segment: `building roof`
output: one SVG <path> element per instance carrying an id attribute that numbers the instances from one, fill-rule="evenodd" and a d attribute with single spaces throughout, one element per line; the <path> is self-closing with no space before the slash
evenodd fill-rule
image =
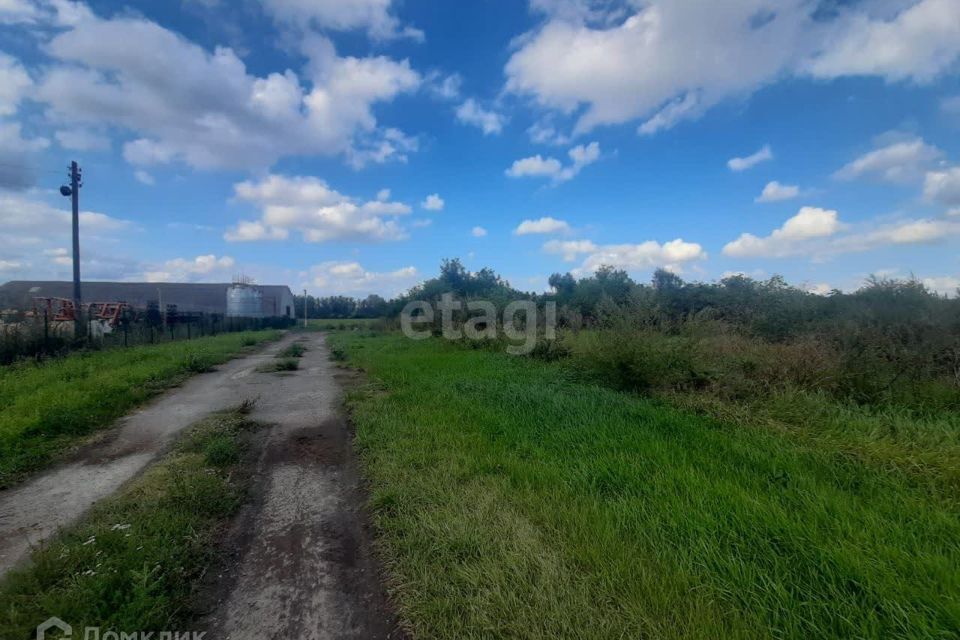
<path id="1" fill-rule="evenodd" d="M 164 305 L 173 304 L 183 311 L 201 311 L 211 313 L 224 313 L 226 308 L 226 292 L 232 283 L 152 283 L 83 281 L 82 286 L 82 299 L 84 303 L 101 302 L 125 302 L 135 307 L 144 307 L 162 297 Z M 0 309 L 32 309 L 34 297 L 47 297 L 72 298 L 73 283 L 69 281 L 11 281 L 0 285 Z M 282 300 L 288 296 L 292 298 L 292 292 L 287 285 L 253 285 L 262 292 L 264 311 L 272 315 L 282 315 Z"/>

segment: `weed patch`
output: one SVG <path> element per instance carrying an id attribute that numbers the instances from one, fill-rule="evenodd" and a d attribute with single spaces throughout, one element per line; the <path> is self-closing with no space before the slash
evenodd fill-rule
<path id="1" fill-rule="evenodd" d="M 296 371 L 299 367 L 299 360 L 296 358 L 279 358 L 261 365 L 256 369 L 260 372 L 267 373 L 276 373 Z"/>

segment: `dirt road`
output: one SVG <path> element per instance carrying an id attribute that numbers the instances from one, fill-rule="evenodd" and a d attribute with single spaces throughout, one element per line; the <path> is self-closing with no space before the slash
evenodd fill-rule
<path id="1" fill-rule="evenodd" d="M 266 384 L 282 393 L 264 392 L 251 417 L 272 426 L 253 485 L 259 488 L 254 501 L 237 521 L 231 536 L 238 549 L 234 564 L 221 581 L 222 598 L 204 626 L 209 638 L 260 639 L 396 638 L 401 637 L 385 598 L 361 509 L 363 501 L 348 428 L 339 415 L 340 393 L 337 369 L 330 361 L 322 337 L 312 337 L 298 373 L 277 375 Z"/>
<path id="2" fill-rule="evenodd" d="M 269 425 L 258 466 L 253 499 L 237 520 L 225 547 L 232 553 L 228 568 L 214 587 L 213 606 L 203 625 L 211 638 L 391 638 L 399 635 L 383 592 L 361 510 L 362 498 L 347 426 L 338 414 L 340 389 L 321 334 L 290 334 L 259 353 L 232 361 L 210 373 L 199 375 L 121 420 L 105 439 L 82 450 L 70 460 L 0 495 L 0 576 L 28 556 L 31 547 L 50 537 L 58 528 L 76 520 L 96 501 L 112 493 L 161 454 L 181 430 L 210 413 L 235 406 L 244 399 L 259 399 L 251 417 Z M 309 347 L 296 372 L 264 374 L 256 369 L 295 339 Z"/>

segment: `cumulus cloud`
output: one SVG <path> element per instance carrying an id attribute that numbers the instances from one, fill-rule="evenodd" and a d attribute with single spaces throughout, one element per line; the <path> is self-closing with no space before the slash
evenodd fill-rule
<path id="1" fill-rule="evenodd" d="M 924 184 L 924 195 L 927 200 L 941 203 L 950 206 L 960 205 L 960 167 L 954 167 L 939 171 L 934 171 L 926 174 Z"/>
<path id="2" fill-rule="evenodd" d="M 551 157 L 543 158 L 540 154 L 517 160 L 504 173 L 509 177 L 515 178 L 526 177 L 550 177 L 554 183 L 562 182 L 572 179 L 585 167 L 597 161 L 600 156 L 600 147 L 598 142 L 592 142 L 586 145 L 578 145 L 572 148 L 568 152 L 571 163 L 565 167 L 558 159 Z"/>
<path id="3" fill-rule="evenodd" d="M 529 219 L 523 220 L 513 232 L 517 235 L 542 234 L 567 233 L 571 230 L 569 224 L 565 221 L 549 217 L 542 217 L 535 220 Z"/>
<path id="4" fill-rule="evenodd" d="M 360 201 L 333 190 L 322 180 L 315 177 L 270 175 L 259 181 L 245 181 L 235 185 L 235 199 L 255 205 L 260 211 L 260 219 L 242 221 L 225 233 L 224 238 L 229 241 L 280 240 L 288 238 L 291 230 L 298 231 L 306 242 L 324 242 L 336 240 L 373 241 L 399 240 L 407 236 L 396 217 L 407 215 L 413 210 L 405 203 L 382 200 Z"/>
<path id="5" fill-rule="evenodd" d="M 410 26 L 402 26 L 399 20 L 391 11 L 392 0 L 261 0 L 265 11 L 281 24 L 293 25 L 304 30 L 316 29 L 342 31 L 361 30 L 366 31 L 371 38 L 382 40 L 404 37 L 419 41 L 425 39 L 422 31 Z"/>
<path id="6" fill-rule="evenodd" d="M 31 277 L 46 276 L 52 278 L 63 271 L 50 272 L 51 268 L 70 266 L 72 259 L 63 247 L 68 246 L 71 236 L 71 217 L 68 200 L 58 197 L 66 206 L 57 207 L 48 203 L 35 191 L 18 192 L 0 191 L 0 227 L 3 231 L 3 241 L 0 245 L 0 260 L 20 265 L 18 269 Z M 115 241 L 121 234 L 128 235 L 134 230 L 132 223 L 100 212 L 81 210 L 79 218 L 80 230 L 83 241 L 83 265 L 90 266 L 93 261 L 103 262 L 95 256 L 101 253 L 106 253 L 109 246 L 115 254 Z M 88 277 L 92 274 L 84 271 L 84 275 Z"/>
<path id="7" fill-rule="evenodd" d="M 585 254 L 592 253 L 598 250 L 598 246 L 589 240 L 573 240 L 569 241 L 551 240 L 544 244 L 543 249 L 546 253 L 561 255 L 565 261 L 570 262 L 574 261 L 579 254 Z"/>
<path id="8" fill-rule="evenodd" d="M 944 154 L 940 150 L 918 138 L 905 139 L 881 146 L 857 158 L 835 172 L 834 177 L 841 180 L 852 180 L 863 177 L 871 177 L 887 182 L 898 184 L 909 184 L 922 179 L 926 170 L 933 166 Z"/>
<path id="9" fill-rule="evenodd" d="M 799 187 L 795 185 L 786 185 L 782 184 L 777 181 L 772 181 L 767 183 L 759 196 L 755 198 L 755 202 L 760 203 L 778 202 L 792 199 L 798 197 L 800 193 Z"/>
<path id="10" fill-rule="evenodd" d="M 618 244 L 598 245 L 588 240 L 562 241 L 549 241 L 542 247 L 547 253 L 560 254 L 568 261 L 574 261 L 580 256 L 584 256 L 581 265 L 572 271 L 576 275 L 588 275 L 603 266 L 611 266 L 633 272 L 662 267 L 675 272 L 682 272 L 684 265 L 690 262 L 705 260 L 707 256 L 701 245 L 684 241 L 680 238 L 661 244 L 652 240 L 637 244 Z"/>
<path id="11" fill-rule="evenodd" d="M 842 223 L 836 211 L 812 207 L 804 207 L 768 236 L 759 237 L 747 232 L 723 247 L 723 253 L 728 256 L 742 258 L 779 258 L 800 255 L 819 257 L 872 250 L 880 247 L 936 243 L 960 234 L 960 222 L 943 218 L 903 219 L 882 223 L 868 222 L 853 226 Z"/>
<path id="12" fill-rule="evenodd" d="M 109 137 L 86 129 L 79 128 L 70 130 L 59 130 L 54 133 L 54 136 L 60 146 L 65 149 L 80 151 L 103 151 L 111 149 L 111 143 Z"/>
<path id="13" fill-rule="evenodd" d="M 445 204 L 444 200 L 436 193 L 429 195 L 421 202 L 421 208 L 432 211 L 439 211 L 444 208 Z"/>
<path id="14" fill-rule="evenodd" d="M 773 159 L 773 154 L 769 145 L 766 145 L 754 153 L 744 157 L 735 157 L 728 160 L 727 165 L 730 170 L 736 172 L 741 172 L 751 168 L 759 164 Z"/>
<path id="15" fill-rule="evenodd" d="M 749 233 L 744 233 L 740 237 L 724 246 L 723 253 L 731 257 L 783 257 L 803 252 L 810 240 L 825 238 L 833 235 L 842 229 L 837 211 L 811 207 L 802 207 L 797 214 L 789 219 L 780 227 L 767 236 L 759 237 Z"/>
<path id="16" fill-rule="evenodd" d="M 926 277 L 921 279 L 921 282 L 930 290 L 945 296 L 956 297 L 960 296 L 960 277 L 950 276 L 941 276 L 937 277 Z"/>
<path id="17" fill-rule="evenodd" d="M 7 54 L 0 52 L 0 116 L 8 116 L 16 113 L 20 102 L 26 95 L 33 85 L 33 81 L 19 62 Z"/>
<path id="18" fill-rule="evenodd" d="M 151 174 L 146 171 L 142 170 L 135 170 L 134 175 L 135 179 L 141 183 L 148 186 L 152 186 L 155 184 L 155 180 Z"/>
<path id="19" fill-rule="evenodd" d="M 828 250 L 835 253 L 859 252 L 892 245 L 897 246 L 921 244 L 931 244 L 944 241 L 949 238 L 960 234 L 960 222 L 943 219 L 922 218 L 924 219 L 905 219 L 864 229 L 836 239 Z"/>
<path id="20" fill-rule="evenodd" d="M 824 78 L 854 75 L 878 76 L 890 81 L 926 81 L 948 70 L 960 54 L 960 5 L 954 0 L 929 0 L 850 4 L 826 13 L 821 4 L 804 0 L 703 2 L 696 0 L 654 0 L 625 3 L 536 0 L 532 4 L 546 19 L 518 40 L 519 45 L 505 67 L 507 91 L 532 97 L 536 104 L 551 111 L 576 117 L 573 134 L 583 134 L 600 125 L 622 124 L 642 117 L 639 133 L 650 134 L 698 116 L 724 100 L 740 98 L 784 76 L 811 76 Z"/>
<path id="21" fill-rule="evenodd" d="M 143 274 L 143 279 L 148 282 L 209 282 L 227 279 L 230 275 L 230 271 L 235 265 L 235 260 L 227 255 L 218 258 L 215 254 L 199 255 L 192 259 L 176 258 L 166 261 L 160 269 L 146 270 Z"/>
<path id="22" fill-rule="evenodd" d="M 394 296 L 410 288 L 416 283 L 418 276 L 416 268 L 409 266 L 394 270 L 380 272 L 368 270 L 356 261 L 327 261 L 311 267 L 308 273 L 308 286 L 320 295 L 344 295 L 363 296 L 373 293 L 389 297 Z"/>
<path id="23" fill-rule="evenodd" d="M 960 5 L 954 0 L 921 0 L 890 19 L 876 18 L 860 13 L 846 13 L 829 29 L 820 53 L 806 65 L 812 75 L 823 78 L 834 78 L 844 76 L 879 76 L 891 81 L 904 80 L 928 82 L 949 68 L 960 54 Z"/>
<path id="24" fill-rule="evenodd" d="M 284 156 L 345 154 L 354 165 L 400 159 L 415 146 L 415 140 L 396 130 L 379 126 L 373 107 L 419 87 L 421 79 L 406 60 L 397 61 L 385 56 L 365 57 L 339 56 L 330 41 L 316 34 L 302 39 L 301 48 L 308 61 L 303 79 L 290 69 L 261 76 L 252 75 L 232 48 L 218 47 L 211 52 L 149 20 L 137 17 L 101 19 L 91 15 L 55 35 L 44 48 L 55 61 L 38 80 L 33 96 L 48 106 L 50 115 L 62 123 L 112 127 L 134 133 L 135 139 L 123 149 L 127 160 L 137 165 L 182 162 L 197 168 L 264 169 Z"/>
<path id="25" fill-rule="evenodd" d="M 502 114 L 481 107 L 474 99 L 470 98 L 457 107 L 456 112 L 456 116 L 457 120 L 463 123 L 478 127 L 483 131 L 484 135 L 496 135 L 502 132 L 506 119 Z"/>
<path id="26" fill-rule="evenodd" d="M 480 226 L 474 226 L 471 230 L 471 235 L 477 238 L 484 237 L 488 235 L 488 233 L 486 229 Z"/>

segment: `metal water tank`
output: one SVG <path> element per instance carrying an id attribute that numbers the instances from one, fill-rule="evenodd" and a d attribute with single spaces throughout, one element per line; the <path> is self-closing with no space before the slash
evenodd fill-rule
<path id="1" fill-rule="evenodd" d="M 262 293 L 257 287 L 244 284 L 235 284 L 227 289 L 226 314 L 229 317 L 243 317 L 258 318 L 263 317 L 262 306 Z"/>

